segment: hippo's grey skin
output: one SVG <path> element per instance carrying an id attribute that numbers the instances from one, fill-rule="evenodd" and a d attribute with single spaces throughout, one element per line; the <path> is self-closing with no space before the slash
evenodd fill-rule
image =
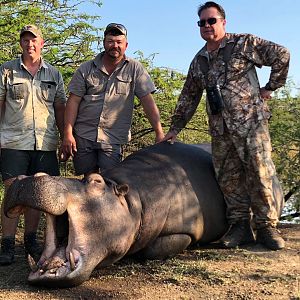
<path id="1" fill-rule="evenodd" d="M 210 153 L 198 147 L 179 143 L 172 145 L 166 142 L 148 147 L 129 156 L 117 167 L 103 173 L 103 178 L 98 174 L 91 174 L 84 183 L 80 180 L 49 176 L 43 173 L 34 176 L 16 179 L 8 191 L 4 204 L 5 215 L 12 217 L 19 215 L 28 206 L 45 212 L 47 221 L 44 251 L 35 270 L 31 272 L 28 279 L 31 284 L 58 287 L 69 287 L 77 285 L 88 279 L 92 271 L 97 267 L 107 266 L 129 254 L 138 253 L 146 258 L 164 258 L 181 252 L 193 242 L 207 243 L 219 239 L 226 231 L 225 204 L 214 175 Z"/>

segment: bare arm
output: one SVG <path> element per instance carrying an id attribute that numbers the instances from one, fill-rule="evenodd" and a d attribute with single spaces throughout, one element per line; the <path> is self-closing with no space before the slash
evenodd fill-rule
<path id="1" fill-rule="evenodd" d="M 71 93 L 68 99 L 65 111 L 64 124 L 64 136 L 62 145 L 63 159 L 66 160 L 70 155 L 73 156 L 76 151 L 77 151 L 75 137 L 74 139 L 73 133 L 73 129 L 77 116 L 78 112 L 78 108 L 81 100 L 81 97 Z"/>
<path id="2" fill-rule="evenodd" d="M 156 136 L 155 142 L 161 142 L 164 137 L 164 133 L 161 124 L 159 111 L 153 98 L 151 94 L 149 94 L 139 99 L 140 100 L 144 111 L 151 125 L 155 132 Z"/>
<path id="3" fill-rule="evenodd" d="M 64 129 L 64 118 L 65 108 L 65 104 L 66 103 L 57 101 L 58 102 L 54 102 L 54 107 L 56 123 L 61 138 L 63 137 Z"/>

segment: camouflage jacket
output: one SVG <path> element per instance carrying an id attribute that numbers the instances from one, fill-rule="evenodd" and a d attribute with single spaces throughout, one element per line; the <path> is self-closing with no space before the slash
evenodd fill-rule
<path id="1" fill-rule="evenodd" d="M 213 136 L 223 134 L 224 121 L 229 131 L 237 131 L 242 135 L 247 132 L 253 122 L 270 118 L 270 113 L 267 104 L 260 96 L 259 88 L 260 88 L 256 72 L 255 67 L 270 66 L 271 70 L 269 80 L 265 88 L 272 91 L 283 86 L 286 82 L 289 64 L 289 51 L 284 47 L 269 41 L 260 38 L 250 34 L 233 34 L 227 33 L 224 38 L 218 50 L 208 53 L 205 46 L 197 53 L 191 63 L 185 83 L 180 96 L 173 116 L 170 130 L 178 132 L 183 129 L 194 113 L 198 105 L 204 91 L 207 85 L 212 86 L 216 84 L 220 85 L 225 107 L 220 114 L 212 115 L 210 111 L 209 105 L 206 105 L 209 118 L 210 132 Z M 227 43 L 232 43 L 236 43 L 232 51 L 227 68 L 227 76 L 225 76 L 225 63 L 222 55 L 219 49 L 224 48 Z M 200 56 L 204 56 L 208 61 L 209 68 L 206 81 L 204 74 L 201 70 L 200 65 Z"/>

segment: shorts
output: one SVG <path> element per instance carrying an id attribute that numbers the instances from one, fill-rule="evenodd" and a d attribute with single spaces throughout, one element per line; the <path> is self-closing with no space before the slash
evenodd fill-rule
<path id="1" fill-rule="evenodd" d="M 57 158 L 56 151 L 48 151 L 26 150 L 5 149 L 1 148 L 1 166 L 2 180 L 4 181 L 11 178 L 16 177 L 20 175 L 24 175 L 28 176 L 33 175 L 38 172 L 43 172 L 48 174 L 52 176 L 59 176 L 59 167 Z"/>
<path id="2" fill-rule="evenodd" d="M 121 145 L 117 144 L 110 144 L 95 142 L 76 136 L 75 136 L 77 148 L 77 152 L 75 154 L 73 158 L 74 167 L 76 175 L 80 175 L 85 174 L 92 172 L 100 172 L 106 169 L 112 168 L 121 162 L 122 158 L 122 149 Z"/>

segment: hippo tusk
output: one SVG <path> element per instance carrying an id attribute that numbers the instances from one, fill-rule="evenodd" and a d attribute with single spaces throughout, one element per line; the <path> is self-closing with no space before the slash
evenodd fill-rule
<path id="1" fill-rule="evenodd" d="M 75 269 L 75 263 L 74 256 L 72 252 L 69 253 L 69 258 L 71 272 L 72 271 L 76 270 Z"/>
<path id="2" fill-rule="evenodd" d="M 33 272 L 34 272 L 38 271 L 38 267 L 35 261 L 30 254 L 29 254 L 27 259 L 30 267 L 32 271 Z"/>

